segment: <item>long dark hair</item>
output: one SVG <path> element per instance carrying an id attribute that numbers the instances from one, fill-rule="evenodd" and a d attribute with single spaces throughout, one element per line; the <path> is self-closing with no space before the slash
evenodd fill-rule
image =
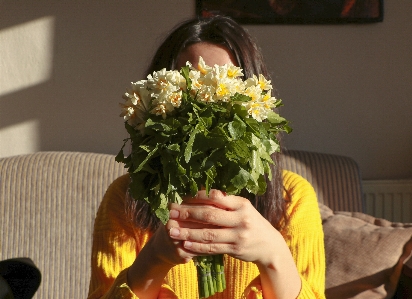
<path id="1" fill-rule="evenodd" d="M 184 49 L 193 44 L 201 42 L 206 42 L 223 46 L 231 51 L 235 58 L 238 66 L 242 68 L 246 79 L 254 75 L 261 74 L 269 79 L 269 75 L 265 65 L 260 51 L 256 44 L 247 31 L 231 18 L 224 16 L 213 16 L 211 17 L 194 19 L 184 22 L 175 28 L 159 47 L 153 58 L 151 63 L 148 68 L 146 74 L 150 74 L 163 68 L 170 69 L 176 69 L 177 57 Z M 282 219 L 287 220 L 285 212 L 286 208 L 286 202 L 283 196 L 283 188 L 282 171 L 280 165 L 279 152 L 272 155 L 275 164 L 271 166 L 272 176 L 272 181 L 267 180 L 267 189 L 265 194 L 261 196 L 255 196 L 252 194 L 242 193 L 241 195 L 248 198 L 261 215 L 267 219 L 274 227 L 279 228 Z M 127 206 L 128 212 L 136 226 L 143 229 L 147 229 L 154 231 L 160 223 L 156 216 L 151 212 L 148 203 L 141 201 L 136 201 L 128 196 Z"/>

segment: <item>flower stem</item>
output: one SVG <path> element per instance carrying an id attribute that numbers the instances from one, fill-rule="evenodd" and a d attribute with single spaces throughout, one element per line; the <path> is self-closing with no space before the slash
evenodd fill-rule
<path id="1" fill-rule="evenodd" d="M 207 298 L 213 295 L 217 292 L 222 292 L 226 287 L 225 277 L 224 274 L 223 255 L 215 255 L 213 256 L 199 256 L 194 259 L 194 261 L 197 267 L 199 294 L 199 298 Z"/>

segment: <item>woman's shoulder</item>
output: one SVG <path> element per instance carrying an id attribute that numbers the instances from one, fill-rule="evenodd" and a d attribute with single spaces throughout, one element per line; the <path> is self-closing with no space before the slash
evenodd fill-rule
<path id="1" fill-rule="evenodd" d="M 114 202 L 120 203 L 120 202 L 124 203 L 125 199 L 130 182 L 130 178 L 129 174 L 125 174 L 115 179 L 109 186 L 106 191 L 102 201 L 102 204 L 110 204 Z"/>
<path id="2" fill-rule="evenodd" d="M 283 170 L 283 177 L 284 193 L 285 191 L 284 197 L 288 200 L 289 204 L 293 206 L 305 204 L 306 205 L 317 205 L 317 198 L 316 193 L 312 185 L 304 178 L 298 174 L 287 170 Z"/>
<path id="3" fill-rule="evenodd" d="M 283 170 L 282 176 L 283 178 L 283 183 L 284 187 L 286 190 L 295 191 L 301 191 L 303 190 L 314 191 L 313 187 L 305 178 L 298 174 L 288 170 Z"/>
<path id="4" fill-rule="evenodd" d="M 321 219 L 318 201 L 317 198 L 316 193 L 312 185 L 303 177 L 293 172 L 284 170 L 283 173 L 284 197 L 287 201 L 287 213 L 289 217 L 289 221 L 288 230 L 293 230 L 297 227 L 306 227 L 306 229 L 314 229 L 318 230 L 321 225 Z"/>
<path id="5" fill-rule="evenodd" d="M 109 186 L 106 192 L 116 192 L 120 191 L 127 190 L 128 187 L 130 182 L 130 178 L 129 174 L 124 174 L 114 180 Z"/>

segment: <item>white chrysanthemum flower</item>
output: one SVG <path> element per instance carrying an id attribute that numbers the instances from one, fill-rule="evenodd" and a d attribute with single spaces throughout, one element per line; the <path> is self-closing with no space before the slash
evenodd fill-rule
<path id="1" fill-rule="evenodd" d="M 235 78 L 242 77 L 244 75 L 241 68 L 238 67 L 234 65 L 229 65 L 227 72 L 227 76 L 230 78 Z"/>
<path id="2" fill-rule="evenodd" d="M 154 93 L 169 92 L 175 92 L 182 89 L 186 87 L 186 82 L 183 76 L 177 71 L 167 71 L 164 67 L 164 69 L 155 72 L 151 75 L 148 75 L 147 80 L 147 85 L 150 90 Z"/>
<path id="3" fill-rule="evenodd" d="M 119 105 L 121 108 L 121 112 L 120 116 L 124 118 L 125 121 L 129 121 L 129 119 L 134 118 L 136 114 L 135 111 L 136 111 L 136 107 L 132 100 L 133 99 L 129 99 L 124 103 L 119 103 Z"/>
<path id="4" fill-rule="evenodd" d="M 177 91 L 179 92 L 174 92 L 169 94 L 168 101 L 169 102 L 171 103 L 174 108 L 179 108 L 181 104 L 182 96 L 182 91 Z"/>
<path id="5" fill-rule="evenodd" d="M 258 86 L 248 87 L 248 91 L 254 90 L 254 94 L 252 100 L 248 102 L 242 102 L 242 104 L 247 110 L 249 115 L 255 119 L 260 122 L 267 118 L 268 114 L 275 106 L 276 98 L 271 96 L 271 90 L 270 90 L 264 94 L 262 92 L 259 96 L 255 93 L 261 88 Z M 250 94 L 247 96 L 251 96 Z"/>
<path id="6" fill-rule="evenodd" d="M 153 74 L 149 74 L 147 77 L 147 85 L 150 90 L 156 89 L 160 90 L 167 86 L 166 73 L 167 72 L 166 68 L 161 69 L 163 70 L 153 72 Z"/>
<path id="7" fill-rule="evenodd" d="M 182 93 L 181 91 L 175 92 L 168 92 L 164 91 L 166 92 L 162 92 L 159 94 L 152 94 L 153 98 L 153 102 L 152 103 L 154 107 L 151 111 L 152 114 L 160 115 L 164 118 L 165 118 L 167 114 L 171 114 L 175 108 L 177 108 L 181 106 Z"/>
<path id="8" fill-rule="evenodd" d="M 230 97 L 234 96 L 237 92 L 242 92 L 243 88 L 242 84 L 240 84 L 241 80 L 239 80 L 231 78 L 226 77 L 216 82 L 216 92 L 215 96 L 217 101 L 222 101 L 226 102 L 230 100 Z"/>
<path id="9" fill-rule="evenodd" d="M 162 116 L 164 120 L 165 119 L 167 115 L 167 110 L 168 110 L 166 106 L 168 105 L 164 104 L 157 104 L 159 105 L 155 105 L 155 107 L 149 112 L 152 114 L 156 114 L 154 115 Z"/>
<path id="10" fill-rule="evenodd" d="M 123 96 L 125 103 L 120 103 L 121 111 L 120 115 L 131 126 L 138 129 L 143 134 L 142 128 L 143 129 L 147 117 L 148 111 L 150 108 L 150 95 L 147 89 L 144 81 L 139 81 L 137 82 L 131 82 L 132 89 L 127 91 Z"/>
<path id="11" fill-rule="evenodd" d="M 270 110 L 272 110 L 275 106 L 275 104 L 277 100 L 276 98 L 271 96 L 271 90 L 269 90 L 266 94 L 262 96 L 259 102 L 261 103 L 263 108 L 269 111 Z"/>
<path id="12" fill-rule="evenodd" d="M 248 96 L 250 97 L 252 102 L 255 102 L 259 100 L 262 94 L 262 90 L 259 85 L 254 85 L 246 88 L 246 89 L 243 93 Z"/>
<path id="13" fill-rule="evenodd" d="M 174 86 L 179 89 L 185 89 L 186 87 L 186 81 L 179 71 L 175 70 L 173 71 L 169 71 L 166 75 L 167 81 Z"/>
<path id="14" fill-rule="evenodd" d="M 199 89 L 197 93 L 197 99 L 199 102 L 210 103 L 215 102 L 215 98 L 214 96 L 216 89 L 214 86 L 203 85 L 202 88 Z"/>
<path id="15" fill-rule="evenodd" d="M 216 101 L 222 101 L 227 102 L 230 98 L 232 95 L 231 91 L 232 89 L 230 84 L 227 84 L 231 82 L 229 82 L 222 80 L 217 84 L 215 93 Z"/>
<path id="16" fill-rule="evenodd" d="M 266 79 L 262 74 L 259 74 L 259 76 L 258 83 L 261 89 L 267 91 L 272 89 L 271 81 Z"/>
<path id="17" fill-rule="evenodd" d="M 245 89 L 246 89 L 245 84 L 245 83 L 242 79 L 238 78 L 232 80 L 232 92 L 233 94 L 240 93 L 240 94 L 244 93 Z"/>
<path id="18" fill-rule="evenodd" d="M 197 68 L 202 74 L 206 74 L 211 72 L 212 71 L 212 67 L 211 67 L 207 65 L 206 64 L 202 57 L 200 55 L 198 64 Z"/>
<path id="19" fill-rule="evenodd" d="M 251 76 L 253 77 L 248 79 L 247 79 L 245 83 L 247 87 L 252 86 L 258 86 L 262 89 L 260 90 L 271 90 L 272 88 L 271 81 L 266 79 L 263 75 L 260 74 L 258 78 L 256 75 Z"/>
<path id="20" fill-rule="evenodd" d="M 255 103 L 251 105 L 251 106 L 248 110 L 249 115 L 250 115 L 255 119 L 260 122 L 267 118 L 267 111 L 261 107 L 262 106 L 257 103 Z"/>
<path id="21" fill-rule="evenodd" d="M 191 81 L 192 87 L 191 85 L 192 90 L 196 90 L 201 89 L 201 88 L 203 85 L 204 84 L 203 79 L 200 72 L 197 70 L 190 70 L 189 75 L 189 77 Z"/>

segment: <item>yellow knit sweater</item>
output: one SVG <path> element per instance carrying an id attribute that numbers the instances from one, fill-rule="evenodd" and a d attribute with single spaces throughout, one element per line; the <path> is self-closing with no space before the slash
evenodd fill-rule
<path id="1" fill-rule="evenodd" d="M 124 175 L 113 182 L 106 192 L 98 211 L 95 221 L 91 264 L 92 270 L 89 293 L 89 299 L 98 298 L 138 298 L 129 289 L 126 282 L 127 270 L 150 237 L 150 233 L 144 232 L 135 228 L 127 219 L 125 215 L 125 196 L 129 182 L 129 175 Z M 298 299 L 324 298 L 325 276 L 325 258 L 323 232 L 320 214 L 315 193 L 312 186 L 308 182 L 298 175 L 284 170 L 283 177 L 285 189 L 291 200 L 287 210 L 290 219 L 288 224 L 281 232 L 293 256 L 302 280 L 302 288 Z M 227 287 L 224 292 L 215 294 L 211 299 L 263 298 L 260 285 L 259 272 L 255 264 L 238 260 L 225 255 L 225 271 Z M 191 299 L 198 298 L 196 269 L 193 262 L 176 266 L 172 268 L 165 279 L 158 298 L 168 298 Z"/>

